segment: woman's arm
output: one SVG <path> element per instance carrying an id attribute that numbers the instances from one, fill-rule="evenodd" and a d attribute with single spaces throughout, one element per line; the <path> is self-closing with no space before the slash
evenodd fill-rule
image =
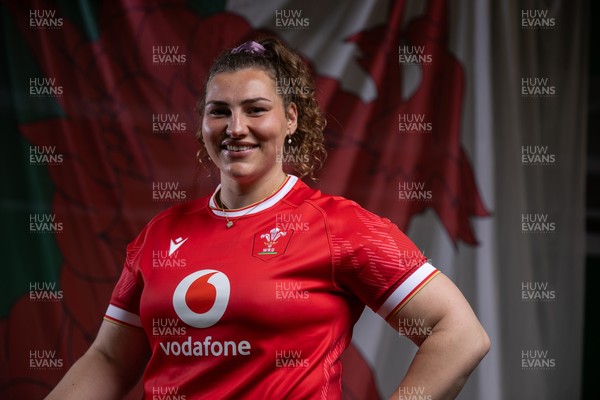
<path id="1" fill-rule="evenodd" d="M 418 393 L 434 400 L 455 399 L 471 373 L 490 348 L 490 340 L 465 298 L 451 280 L 442 274 L 438 274 L 407 303 L 390 323 L 392 327 L 415 342 L 419 348 L 400 386 L 391 398 L 396 400 L 403 397 L 410 398 L 411 394 Z"/>
<path id="2" fill-rule="evenodd" d="M 69 370 L 63 378 L 46 399 L 55 400 L 84 399 L 88 400 L 103 399 L 122 399 L 127 393 L 138 381 L 144 369 L 150 354 L 148 343 L 144 331 L 138 328 L 129 328 L 106 321 L 103 322 L 95 340 L 88 350 Z"/>

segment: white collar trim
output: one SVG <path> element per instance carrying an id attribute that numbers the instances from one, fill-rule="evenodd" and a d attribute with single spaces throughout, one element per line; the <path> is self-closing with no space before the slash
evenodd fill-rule
<path id="1" fill-rule="evenodd" d="M 287 180 L 279 190 L 258 204 L 254 204 L 240 209 L 230 210 L 223 210 L 218 207 L 215 201 L 215 195 L 219 192 L 221 185 L 219 184 L 209 201 L 209 205 L 213 214 L 222 217 L 238 217 L 255 214 L 265 210 L 275 205 L 289 193 L 298 180 L 298 177 L 293 175 L 289 175 Z"/>

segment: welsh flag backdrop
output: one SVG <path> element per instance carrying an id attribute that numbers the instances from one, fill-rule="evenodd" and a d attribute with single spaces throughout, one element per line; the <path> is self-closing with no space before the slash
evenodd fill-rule
<path id="1" fill-rule="evenodd" d="M 451 8 L 448 1 L 284 1 L 130 0 L 77 2 L 41 0 L 1 1 L 2 16 L 2 128 L 3 136 L 2 250 L 6 258 L 0 295 L 0 398 L 15 399 L 43 398 L 94 339 L 113 287 L 120 274 L 127 244 L 153 215 L 175 203 L 209 194 L 219 182 L 196 162 L 197 103 L 209 64 L 222 50 L 263 33 L 279 36 L 304 56 L 315 74 L 319 102 L 328 117 L 327 139 L 329 158 L 315 185 L 328 193 L 342 195 L 395 222 L 461 287 L 490 332 L 495 348 L 465 389 L 464 398 L 503 399 L 503 387 L 532 382 L 532 393 L 553 381 L 552 375 L 510 375 L 515 360 L 500 358 L 500 349 L 541 348 L 555 353 L 561 374 L 581 352 L 569 348 L 562 357 L 558 345 L 565 336 L 535 337 L 526 344 L 504 330 L 511 318 L 499 291 L 500 261 L 495 259 L 502 239 L 489 232 L 504 233 L 506 218 L 518 219 L 525 204 L 515 205 L 501 217 L 496 208 L 498 189 L 506 186 L 497 173 L 506 162 L 524 176 L 517 146 L 533 142 L 519 139 L 515 150 L 494 151 L 501 134 L 490 125 L 484 130 L 475 113 L 482 108 L 473 81 L 479 70 L 493 73 L 491 63 L 481 67 L 479 57 L 463 48 L 457 20 L 473 29 L 489 17 L 490 9 L 474 8 L 477 15 L 466 22 L 464 5 Z M 388 395 L 400 380 L 415 348 L 367 312 L 357 327 L 352 347 L 344 355 L 344 395 L 346 399 L 378 399 Z M 580 276 L 573 274 L 564 290 L 557 325 L 567 321 L 571 333 L 581 328 L 581 318 L 562 310 L 580 307 L 581 298 L 566 296 L 581 283 Z M 556 288 L 563 279 L 558 275 L 540 275 L 534 271 L 525 278 L 517 273 L 511 292 L 518 293 L 518 280 L 545 282 Z M 556 179 L 567 183 L 580 166 L 564 162 Z M 563 225 L 553 237 L 580 235 L 580 226 Z M 583 150 L 583 140 L 576 134 L 570 138 L 574 158 Z M 558 257 L 577 260 L 579 248 L 570 248 Z M 575 387 L 579 376 L 576 368 L 564 379 Z M 526 307 L 518 316 L 546 314 Z M 493 108 L 487 108 L 488 122 L 498 117 Z M 580 199 L 583 185 L 578 185 L 570 192 Z M 491 74 L 479 87 L 491 86 Z M 538 187 L 539 195 L 548 195 L 548 188 Z M 519 265 L 501 265 L 519 272 Z M 537 143 L 554 145 L 550 138 Z M 534 245 L 547 239 L 533 238 Z M 139 399 L 139 390 L 129 397 Z"/>

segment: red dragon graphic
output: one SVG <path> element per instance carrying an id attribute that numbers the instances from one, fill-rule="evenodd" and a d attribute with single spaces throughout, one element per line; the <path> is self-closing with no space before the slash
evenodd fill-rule
<path id="1" fill-rule="evenodd" d="M 8 319 L 0 321 L 1 350 L 0 391 L 1 398 L 42 398 L 89 345 L 97 331 L 113 287 L 120 274 L 127 244 L 153 215 L 170 204 L 151 201 L 152 182 L 161 181 L 178 182 L 190 199 L 212 191 L 216 182 L 205 177 L 195 158 L 194 128 L 198 125 L 195 108 L 210 61 L 222 50 L 257 34 L 241 16 L 224 12 L 201 18 L 189 9 L 185 0 L 100 2 L 98 21 L 99 38 L 89 42 L 67 17 L 59 31 L 29 29 L 28 17 L 30 9 L 56 9 L 53 2 L 43 0 L 27 2 L 3 1 L 44 77 L 53 77 L 63 87 L 64 95 L 56 99 L 65 116 L 20 124 L 20 134 L 35 146 L 56 146 L 56 151 L 64 156 L 64 164 L 47 166 L 55 190 L 52 211 L 66 228 L 55 239 L 63 258 L 59 282 L 65 298 L 60 302 L 32 302 L 24 294 L 12 308 Z M 379 96 L 370 104 L 340 89 L 338 81 L 318 76 L 319 101 L 329 117 L 328 142 L 332 150 L 320 182 L 327 191 L 353 198 L 374 212 L 388 216 L 405 230 L 413 216 L 432 206 L 454 242 L 477 243 L 468 218 L 487 215 L 476 188 L 471 166 L 460 144 L 459 125 L 464 82 L 461 65 L 447 50 L 447 18 L 446 1 L 431 1 L 426 15 L 411 22 L 405 33 L 401 31 L 404 1 L 393 1 L 388 23 L 350 38 L 362 51 L 361 65 L 375 81 Z M 398 47 L 400 41 L 421 46 L 434 58 L 431 65 L 422 66 L 422 82 L 410 99 L 402 99 Z M 373 380 L 356 380 L 356 376 L 371 377 L 359 354 L 353 348 L 343 356 L 349 367 L 344 385 L 347 398 L 377 398 Z M 422 181 L 432 192 L 432 202 L 399 203 L 397 196 L 398 181 Z M 398 133 L 398 114 L 423 113 L 431 120 L 433 131 L 425 135 L 403 135 Z M 62 370 L 31 370 L 28 355 L 31 349 L 56 349 L 66 364 Z M 187 132 L 167 135 L 152 133 L 152 114 L 177 113 L 187 127 Z M 178 46 L 178 52 L 188 57 L 183 65 L 153 65 L 152 54 L 155 45 Z M 138 391 L 129 398 L 139 398 Z"/>

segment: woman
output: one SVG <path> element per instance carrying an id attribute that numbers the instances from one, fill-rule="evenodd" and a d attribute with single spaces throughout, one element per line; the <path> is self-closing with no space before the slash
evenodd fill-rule
<path id="1" fill-rule="evenodd" d="M 218 57 L 207 78 L 205 96 L 201 102 L 200 159 L 205 163 L 208 156 L 220 171 L 221 184 L 211 196 L 172 208 L 156 216 L 128 248 L 127 261 L 96 340 L 50 395 L 50 399 L 121 398 L 144 372 L 145 397 L 172 395 L 182 398 L 341 399 L 341 354 L 350 342 L 352 329 L 366 304 L 386 319 L 393 328 L 401 330 L 418 319 L 428 334 L 407 335 L 420 347 L 394 398 L 413 389 L 436 400 L 454 398 L 489 347 L 489 339 L 463 296 L 450 280 L 436 270 L 395 225 L 362 209 L 355 202 L 319 193 L 283 170 L 293 153 L 297 174 L 310 177 L 325 157 L 322 134 L 325 122 L 317 106 L 310 76 L 300 58 L 274 38 L 248 42 Z"/>

